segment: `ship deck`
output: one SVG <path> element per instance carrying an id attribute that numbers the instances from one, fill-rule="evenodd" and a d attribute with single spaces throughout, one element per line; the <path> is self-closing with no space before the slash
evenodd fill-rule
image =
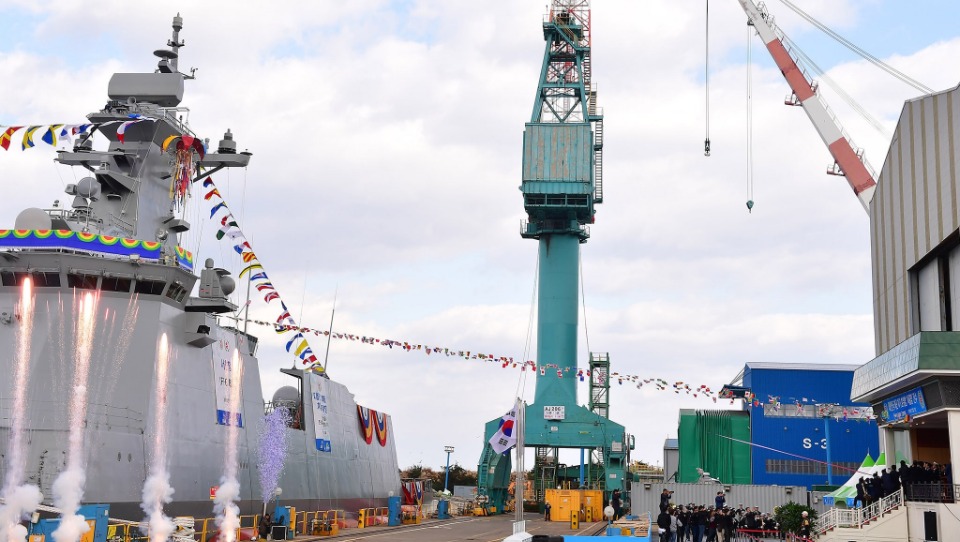
<path id="1" fill-rule="evenodd" d="M 341 542 L 368 540 L 374 542 L 384 541 L 395 542 L 500 542 L 512 534 L 513 514 L 485 517 L 457 517 L 447 520 L 427 519 L 417 525 L 405 525 L 393 527 L 379 526 L 362 529 L 345 529 L 335 536 L 297 536 L 295 542 L 308 542 L 330 540 Z M 575 535 L 586 536 L 603 533 L 607 522 L 581 523 L 577 530 L 572 530 L 567 522 L 546 522 L 540 514 L 525 514 L 526 532 L 532 535 Z"/>

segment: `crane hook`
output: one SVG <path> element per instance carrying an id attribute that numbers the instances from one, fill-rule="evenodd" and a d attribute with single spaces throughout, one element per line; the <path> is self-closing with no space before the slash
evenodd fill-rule
<path id="1" fill-rule="evenodd" d="M 711 148 L 710 140 L 711 139 L 707 138 L 704 143 L 704 155 L 708 157 L 710 156 Z"/>
<path id="2" fill-rule="evenodd" d="M 754 206 L 754 201 L 752 200 L 748 200 L 746 203 L 747 209 L 748 207 L 748 213 L 749 211 L 752 215 L 752 209 Z"/>

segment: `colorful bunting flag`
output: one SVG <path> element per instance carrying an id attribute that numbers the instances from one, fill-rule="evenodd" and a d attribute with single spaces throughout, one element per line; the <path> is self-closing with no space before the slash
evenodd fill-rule
<path id="1" fill-rule="evenodd" d="M 64 124 L 50 125 L 44 133 L 41 139 L 46 143 L 52 146 L 57 146 L 57 135 L 60 130 Z"/>
<path id="2" fill-rule="evenodd" d="M 8 150 L 11 140 L 13 134 L 20 129 L 24 127 L 20 126 L 11 126 L 6 129 L 0 137 L 0 146 L 2 146 L 4 150 Z"/>
<path id="3" fill-rule="evenodd" d="M 33 140 L 33 136 L 36 131 L 42 127 L 40 126 L 30 126 L 25 131 L 22 143 L 22 150 L 26 150 L 27 148 L 31 148 L 35 146 Z"/>

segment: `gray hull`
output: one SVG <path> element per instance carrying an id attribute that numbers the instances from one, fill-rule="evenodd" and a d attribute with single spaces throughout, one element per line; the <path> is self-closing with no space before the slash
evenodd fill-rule
<path id="1" fill-rule="evenodd" d="M 170 346 L 166 461 L 174 490 L 174 502 L 165 509 L 172 515 L 212 516 L 210 487 L 219 485 L 223 469 L 227 427 L 218 423 L 215 360 L 211 345 L 199 347 L 186 343 L 189 319 L 183 305 L 163 294 L 129 293 L 67 287 L 77 270 L 96 271 L 98 276 L 126 273 L 165 282 L 189 284 L 196 279 L 184 269 L 156 264 L 133 265 L 90 256 L 50 252 L 21 252 L 14 265 L 0 267 L 5 286 L 0 287 L 0 312 L 15 316 L 0 323 L 0 375 L 14 375 L 17 335 L 27 324 L 14 313 L 21 294 L 13 272 L 39 268 L 60 275 L 60 287 L 36 287 L 26 421 L 29 446 L 26 480 L 39 486 L 50 503 L 53 482 L 67 462 L 69 393 L 74 384 L 76 340 L 74 326 L 79 297 L 89 292 L 99 298 L 91 360 L 88 408 L 85 430 L 87 479 L 84 502 L 109 503 L 114 517 L 139 520 L 142 488 L 152 461 L 153 437 L 160 428 L 154 427 L 157 346 L 160 335 L 167 334 Z M 330 452 L 317 450 L 313 408 L 309 401 L 309 379 L 302 384 L 307 400 L 302 406 L 302 429 L 287 428 L 289 451 L 281 480 L 282 504 L 295 504 L 300 509 L 356 508 L 383 504 L 390 492 L 401 493 L 392 424 L 387 418 L 387 446 L 364 442 L 353 396 L 344 385 L 323 378 L 327 397 Z M 265 411 L 254 336 L 214 325 L 210 337 L 226 337 L 239 343 L 244 365 L 242 393 L 244 423 L 239 439 L 241 511 L 248 514 L 261 509 L 261 491 L 257 467 L 259 430 Z M 14 406 L 12 377 L 0 379 L 0 449 L 7 449 Z M 7 463 L 2 462 L 0 478 L 6 478 Z M 289 384 L 299 386 L 294 374 Z"/>

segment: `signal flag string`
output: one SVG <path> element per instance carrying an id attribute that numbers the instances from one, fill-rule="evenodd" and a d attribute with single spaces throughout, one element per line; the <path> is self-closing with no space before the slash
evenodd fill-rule
<path id="1" fill-rule="evenodd" d="M 269 304 L 274 300 L 279 301 L 281 311 L 274 325 L 275 330 L 279 335 L 292 330 L 297 330 L 286 344 L 286 351 L 292 353 L 303 364 L 309 366 L 321 374 L 324 370 L 303 333 L 299 329 L 287 306 L 276 289 L 253 250 L 248 238 L 241 229 L 237 221 L 211 177 L 206 177 L 203 181 L 203 188 L 207 191 L 202 198 L 212 204 L 210 215 L 211 220 L 219 219 L 221 227 L 216 233 L 217 240 L 228 238 L 234 243 L 233 248 L 240 256 L 246 266 L 237 277 L 242 279 L 248 274 L 248 280 L 264 297 L 264 301 Z"/>

